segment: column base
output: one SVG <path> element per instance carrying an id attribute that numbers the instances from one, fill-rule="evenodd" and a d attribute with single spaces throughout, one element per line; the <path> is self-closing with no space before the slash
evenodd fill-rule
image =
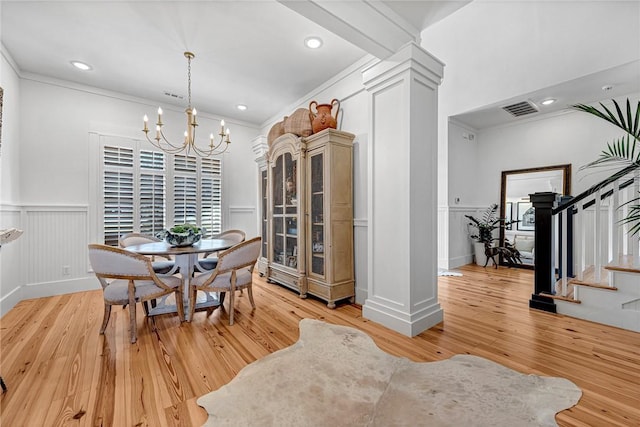
<path id="1" fill-rule="evenodd" d="M 413 313 L 404 313 L 390 307 L 385 306 L 368 298 L 363 306 L 362 311 L 363 317 L 381 324 L 386 327 L 404 335 L 411 337 L 415 336 L 443 321 L 443 311 L 439 303 Z"/>
<path id="2" fill-rule="evenodd" d="M 529 307 L 532 308 L 552 313 L 557 313 L 556 305 L 553 299 L 548 297 L 542 296 L 543 295 L 532 294 L 531 298 L 529 302 Z"/>

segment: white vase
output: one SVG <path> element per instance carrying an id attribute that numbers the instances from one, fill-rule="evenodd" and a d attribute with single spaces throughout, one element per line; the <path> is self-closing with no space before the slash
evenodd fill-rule
<path id="1" fill-rule="evenodd" d="M 474 242 L 475 257 L 475 261 L 477 265 L 482 266 L 484 266 L 486 261 L 487 261 L 487 258 L 485 254 L 485 247 L 484 243 L 476 242 Z M 493 266 L 493 261 L 490 259 L 488 264 L 486 265 L 489 266 Z"/>

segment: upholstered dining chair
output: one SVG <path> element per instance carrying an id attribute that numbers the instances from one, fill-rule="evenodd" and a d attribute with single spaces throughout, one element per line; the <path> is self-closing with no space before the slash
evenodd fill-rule
<path id="1" fill-rule="evenodd" d="M 236 244 L 245 241 L 246 235 L 244 231 L 235 229 L 230 229 L 218 234 L 213 236 L 212 238 L 217 239 L 224 239 L 233 241 L 235 245 Z M 218 261 L 218 257 L 210 256 L 218 253 L 212 252 L 208 252 L 210 253 L 205 253 L 203 258 L 199 260 L 200 271 L 207 270 L 211 270 L 215 269 Z"/>
<path id="2" fill-rule="evenodd" d="M 128 233 L 122 236 L 118 239 L 119 246 L 122 248 L 126 248 L 130 246 L 153 242 L 162 241 L 154 236 L 146 235 L 146 234 L 131 232 L 133 233 Z M 156 260 L 155 257 L 151 257 L 154 271 L 159 274 L 167 274 L 173 270 L 175 264 L 171 257 L 158 255 L 160 257 L 166 258 L 163 260 Z M 177 269 L 172 273 L 178 273 Z"/>
<path id="3" fill-rule="evenodd" d="M 220 253 L 218 257 L 218 262 L 214 270 L 195 276 L 190 282 L 189 290 L 190 294 L 189 305 L 189 321 L 192 320 L 195 309 L 195 303 L 198 291 L 213 292 L 229 292 L 229 325 L 233 325 L 234 319 L 234 300 L 235 290 L 247 288 L 251 306 L 255 310 L 255 304 L 252 292 L 253 270 L 261 251 L 261 237 L 256 237 L 240 243 Z"/>
<path id="4" fill-rule="evenodd" d="M 103 321 L 100 334 L 104 333 L 110 317 L 112 305 L 129 305 L 130 321 L 130 335 L 131 343 L 135 343 L 137 339 L 136 314 L 136 303 L 149 301 L 171 293 L 175 294 L 177 310 L 180 320 L 184 322 L 184 316 L 182 279 L 174 276 L 164 275 L 157 275 L 153 270 L 151 260 L 146 256 L 134 253 L 121 248 L 98 244 L 89 244 L 89 257 L 92 268 L 102 287 L 105 307 Z"/>

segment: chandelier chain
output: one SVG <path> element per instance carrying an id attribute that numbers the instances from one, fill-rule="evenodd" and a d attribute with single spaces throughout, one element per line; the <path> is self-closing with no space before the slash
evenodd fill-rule
<path id="1" fill-rule="evenodd" d="M 188 107 L 191 108 L 191 57 L 188 57 Z"/>

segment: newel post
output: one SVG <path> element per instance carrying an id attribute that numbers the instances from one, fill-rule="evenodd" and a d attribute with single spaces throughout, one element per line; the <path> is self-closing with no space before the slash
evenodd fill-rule
<path id="1" fill-rule="evenodd" d="M 553 233 L 553 227 L 552 208 L 554 207 L 558 194 L 550 192 L 537 193 L 530 194 L 530 199 L 535 210 L 535 255 L 534 278 L 534 292 L 529 302 L 529 307 L 555 313 L 556 311 L 556 306 L 553 299 L 540 295 L 543 292 L 552 294 L 555 281 L 555 270 L 554 261 L 555 253 Z"/>

